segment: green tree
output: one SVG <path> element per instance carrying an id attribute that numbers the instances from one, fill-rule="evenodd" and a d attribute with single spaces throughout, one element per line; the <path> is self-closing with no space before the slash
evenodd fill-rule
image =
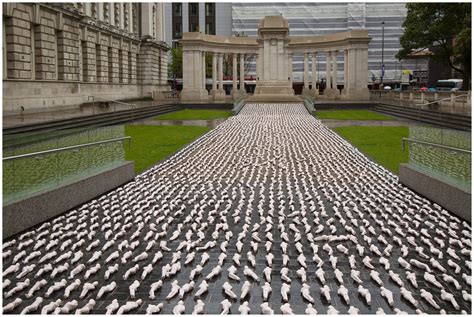
<path id="1" fill-rule="evenodd" d="M 176 78 L 182 78 L 182 60 L 183 56 L 182 47 L 178 46 L 179 47 L 172 48 L 171 51 L 171 61 L 169 65 L 169 72 L 171 78 L 173 74 L 176 75 Z"/>
<path id="2" fill-rule="evenodd" d="M 471 64 L 471 3 L 408 3 L 406 6 L 408 10 L 406 19 L 403 25 L 404 29 L 404 33 L 400 39 L 401 48 L 397 55 L 400 60 L 406 58 L 409 54 L 433 47 L 435 48 L 433 56 L 431 57 L 448 65 L 463 75 L 463 90 L 468 90 L 470 86 Z"/>

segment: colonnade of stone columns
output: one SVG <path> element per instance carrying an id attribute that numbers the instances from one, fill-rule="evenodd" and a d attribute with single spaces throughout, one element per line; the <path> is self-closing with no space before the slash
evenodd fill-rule
<path id="1" fill-rule="evenodd" d="M 317 88 L 318 81 L 317 68 L 317 56 L 318 52 L 307 53 L 307 51 L 304 55 L 304 71 L 303 76 L 304 86 L 304 92 L 316 95 L 319 95 L 319 91 Z M 322 52 L 326 54 L 326 72 L 325 76 L 326 80 L 326 86 L 324 92 L 324 97 L 335 98 L 338 93 L 337 88 L 337 57 L 338 51 L 337 50 L 333 51 Z M 309 71 L 309 60 L 311 57 L 311 77 Z M 291 59 L 289 62 L 292 63 Z M 310 82 L 311 84 L 311 89 L 310 86 Z"/>
<path id="2" fill-rule="evenodd" d="M 183 53 L 183 60 L 186 63 L 183 68 L 183 77 L 186 82 L 186 88 L 183 92 L 185 98 L 211 101 L 225 101 L 226 95 L 224 88 L 224 54 L 232 54 L 232 76 L 233 80 L 232 87 L 232 94 L 233 96 L 245 90 L 244 76 L 245 66 L 244 68 L 245 54 L 241 53 L 232 53 L 210 52 L 212 55 L 212 84 L 210 94 L 206 89 L 206 84 L 207 80 L 206 73 L 206 51 L 198 50 L 185 50 Z M 240 61 L 240 67 L 237 66 Z"/>
<path id="3" fill-rule="evenodd" d="M 359 95 L 364 98 L 367 88 L 366 83 L 367 65 L 367 50 L 355 48 L 353 49 L 344 49 L 344 88 L 341 94 L 337 88 L 338 83 L 337 58 L 339 50 L 321 52 L 326 54 L 326 65 L 325 74 L 326 84 L 323 95 L 326 98 L 331 98 L 348 97 L 350 94 L 353 99 Z M 303 87 L 303 91 L 318 96 L 319 92 L 317 88 L 318 78 L 317 71 L 317 56 L 318 52 L 309 53 L 305 51 L 303 64 L 304 68 L 303 79 L 304 83 Z M 309 60 L 311 57 L 311 73 L 310 75 Z M 290 55 L 289 64 L 292 64 L 292 55 Z"/>

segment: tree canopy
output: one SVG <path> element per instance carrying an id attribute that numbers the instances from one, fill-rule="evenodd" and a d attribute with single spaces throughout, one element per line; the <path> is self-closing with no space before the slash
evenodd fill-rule
<path id="1" fill-rule="evenodd" d="M 172 77 L 173 73 L 177 78 L 182 78 L 182 59 L 183 55 L 182 52 L 182 48 L 183 47 L 179 46 L 171 49 L 171 61 L 169 64 L 169 73 Z"/>
<path id="2" fill-rule="evenodd" d="M 432 58 L 436 59 L 448 65 L 452 68 L 460 72 L 463 76 L 463 89 L 469 89 L 471 69 L 471 3 L 409 3 L 406 5 L 408 10 L 406 19 L 403 25 L 404 29 L 404 33 L 400 39 L 400 43 L 402 47 L 398 53 L 396 58 L 404 59 L 411 53 L 434 47 Z"/>

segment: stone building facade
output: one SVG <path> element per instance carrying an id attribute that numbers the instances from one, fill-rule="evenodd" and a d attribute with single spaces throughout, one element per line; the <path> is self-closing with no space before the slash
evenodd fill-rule
<path id="1" fill-rule="evenodd" d="M 159 95 L 159 91 L 168 90 L 167 79 L 167 52 L 169 48 L 163 40 L 163 3 L 109 3 L 3 3 L 3 115 L 31 112 L 75 108 L 87 102 L 90 96 L 119 100 L 135 99 Z"/>

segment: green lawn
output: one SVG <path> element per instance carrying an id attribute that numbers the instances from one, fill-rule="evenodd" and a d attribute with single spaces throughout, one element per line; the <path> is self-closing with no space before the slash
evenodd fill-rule
<path id="1" fill-rule="evenodd" d="M 142 172 L 193 141 L 210 130 L 208 127 L 192 126 L 156 126 L 134 125 L 125 125 L 125 134 L 132 137 L 132 145 L 130 149 L 126 146 L 125 158 L 135 162 L 135 170 L 137 174 Z"/>
<path id="2" fill-rule="evenodd" d="M 231 111 L 227 110 L 190 109 L 186 109 L 178 111 L 169 113 L 157 116 L 153 119 L 158 120 L 210 120 L 222 118 L 226 118 L 231 116 Z"/>
<path id="3" fill-rule="evenodd" d="M 393 118 L 379 113 L 368 110 L 324 110 L 315 112 L 318 119 L 324 119 L 345 120 L 393 120 Z"/>
<path id="4" fill-rule="evenodd" d="M 408 137 L 408 127 L 396 126 L 391 127 L 379 126 L 348 126 L 335 128 L 333 130 L 373 160 L 396 174 L 399 174 L 399 163 L 408 163 L 408 149 L 402 150 L 402 138 Z"/>

